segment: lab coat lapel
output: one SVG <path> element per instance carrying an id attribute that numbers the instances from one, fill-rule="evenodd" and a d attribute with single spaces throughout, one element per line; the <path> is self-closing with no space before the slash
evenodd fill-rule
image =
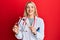
<path id="1" fill-rule="evenodd" d="M 30 25 L 28 17 L 26 20 L 27 26 L 31 26 Z"/>

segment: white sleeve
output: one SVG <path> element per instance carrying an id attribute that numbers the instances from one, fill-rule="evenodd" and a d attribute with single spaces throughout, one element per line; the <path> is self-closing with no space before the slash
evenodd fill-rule
<path id="1" fill-rule="evenodd" d="M 22 32 L 17 33 L 19 34 L 15 34 L 15 37 L 18 39 L 22 39 Z"/>
<path id="2" fill-rule="evenodd" d="M 19 28 L 18 32 L 19 30 L 19 33 L 14 35 L 16 36 L 15 37 L 18 39 L 22 39 L 22 20 L 19 20 L 18 24 Z"/>
<path id="3" fill-rule="evenodd" d="M 38 32 L 37 30 L 37 34 L 34 36 L 36 36 L 38 40 L 43 40 L 44 38 L 44 22 L 41 18 L 41 20 L 38 20 L 38 25 L 40 28 Z"/>

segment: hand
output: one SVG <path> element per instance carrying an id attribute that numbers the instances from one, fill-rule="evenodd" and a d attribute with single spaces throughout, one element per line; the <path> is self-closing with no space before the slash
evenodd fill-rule
<path id="1" fill-rule="evenodd" d="M 18 34 L 19 27 L 15 24 L 12 30 L 14 31 L 12 32 L 16 32 L 14 33 Z"/>
<path id="2" fill-rule="evenodd" d="M 31 26 L 29 27 L 33 34 L 36 34 L 36 31 L 35 27 Z"/>

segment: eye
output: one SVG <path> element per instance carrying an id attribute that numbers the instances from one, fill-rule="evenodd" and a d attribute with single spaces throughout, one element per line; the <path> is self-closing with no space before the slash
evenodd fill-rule
<path id="1" fill-rule="evenodd" d="M 29 8 L 29 6 L 26 7 Z"/>
<path id="2" fill-rule="evenodd" d="M 33 8 L 33 6 L 30 7 Z"/>

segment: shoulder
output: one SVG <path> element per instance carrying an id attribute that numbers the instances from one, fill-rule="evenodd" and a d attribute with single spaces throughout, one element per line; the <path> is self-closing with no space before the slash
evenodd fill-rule
<path id="1" fill-rule="evenodd" d="M 20 17 L 20 18 L 18 22 L 19 23 L 23 23 L 25 21 L 26 17 Z"/>
<path id="2" fill-rule="evenodd" d="M 38 17 L 37 18 L 37 22 L 39 26 L 44 26 L 44 20 L 42 18 Z"/>
<path id="3" fill-rule="evenodd" d="M 40 17 L 36 17 L 36 20 L 39 21 L 43 21 L 43 18 Z"/>
<path id="4" fill-rule="evenodd" d="M 22 17 L 18 20 L 23 21 L 27 18 L 26 17 Z"/>

